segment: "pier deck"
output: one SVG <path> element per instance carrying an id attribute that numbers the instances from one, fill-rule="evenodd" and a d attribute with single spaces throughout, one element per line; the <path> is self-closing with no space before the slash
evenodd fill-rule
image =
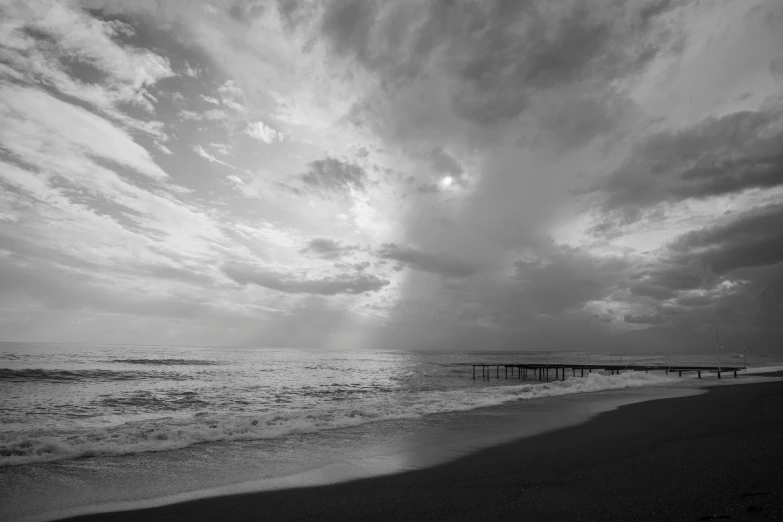
<path id="1" fill-rule="evenodd" d="M 579 370 L 581 378 L 585 372 L 600 371 L 609 371 L 612 375 L 618 374 L 622 371 L 654 371 L 677 372 L 681 377 L 683 372 L 696 372 L 700 380 L 702 373 L 715 373 L 720 380 L 722 373 L 732 373 L 736 379 L 738 371 L 745 369 L 745 367 L 735 366 L 692 366 L 656 364 L 638 365 L 610 364 L 546 363 L 515 363 L 511 364 L 493 363 L 473 363 L 473 379 L 476 380 L 476 368 L 482 368 L 482 379 L 491 379 L 491 368 L 495 367 L 496 379 L 500 378 L 499 368 L 504 367 L 505 380 L 509 378 L 509 369 L 511 369 L 511 379 L 516 378 L 522 380 L 528 379 L 531 372 L 534 379 L 549 381 L 551 369 L 555 372 L 555 379 L 565 380 L 566 370 L 570 369 L 574 378 Z"/>

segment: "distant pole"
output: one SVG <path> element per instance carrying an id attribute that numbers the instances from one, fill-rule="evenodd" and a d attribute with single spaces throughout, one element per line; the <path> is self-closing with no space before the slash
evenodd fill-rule
<path id="1" fill-rule="evenodd" d="M 753 351 L 751 347 L 747 346 L 746 345 L 743 349 L 743 355 L 744 369 L 746 372 L 747 368 L 747 358 L 746 353 L 748 350 Z"/>

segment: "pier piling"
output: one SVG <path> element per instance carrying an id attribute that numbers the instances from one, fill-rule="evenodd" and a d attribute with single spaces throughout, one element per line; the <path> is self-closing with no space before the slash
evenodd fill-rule
<path id="1" fill-rule="evenodd" d="M 566 381 L 566 369 L 571 368 L 573 378 L 576 376 L 576 369 L 580 369 L 580 376 L 584 378 L 586 369 L 589 376 L 593 370 L 607 371 L 612 375 L 620 375 L 624 370 L 639 371 L 664 371 L 667 375 L 671 372 L 676 372 L 681 378 L 684 372 L 695 372 L 698 378 L 702 379 L 702 372 L 715 373 L 718 379 L 722 379 L 722 373 L 729 372 L 733 373 L 734 377 L 738 379 L 738 372 L 742 367 L 687 365 L 642 364 L 636 365 L 598 364 L 580 364 L 563 362 L 552 364 L 531 363 L 497 364 L 476 363 L 472 365 L 472 377 L 475 381 L 477 376 L 476 371 L 477 367 L 481 367 L 482 379 L 491 380 L 491 367 L 495 366 L 495 377 L 500 379 L 500 366 L 504 367 L 504 378 L 508 380 L 510 367 L 512 379 L 516 378 L 522 380 L 528 378 L 528 369 L 533 371 L 533 377 L 546 382 L 550 382 L 550 369 L 554 369 L 555 373 L 554 379 Z"/>

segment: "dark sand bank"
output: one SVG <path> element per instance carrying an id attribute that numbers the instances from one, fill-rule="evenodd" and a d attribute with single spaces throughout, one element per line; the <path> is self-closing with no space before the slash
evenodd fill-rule
<path id="1" fill-rule="evenodd" d="M 717 387 L 702 395 L 637 403 L 601 414 L 584 424 L 494 447 L 437 467 L 394 475 L 325 486 L 211 498 L 143 510 L 101 514 L 68 519 L 81 521 L 214 520 L 680 520 L 783 520 L 783 382 Z"/>

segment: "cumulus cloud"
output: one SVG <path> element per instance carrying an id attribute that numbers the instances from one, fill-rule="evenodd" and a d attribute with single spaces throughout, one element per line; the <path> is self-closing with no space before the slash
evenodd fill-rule
<path id="1" fill-rule="evenodd" d="M 221 97 L 221 102 L 226 106 L 234 110 L 240 111 L 244 109 L 243 103 L 241 103 L 244 98 L 244 93 L 242 89 L 236 85 L 236 83 L 232 80 L 227 80 L 223 85 L 218 88 L 218 91 Z"/>
<path id="2" fill-rule="evenodd" d="M 270 144 L 284 140 L 284 134 L 273 129 L 262 122 L 258 121 L 259 122 L 249 123 L 245 130 L 245 133 L 258 140 Z"/>
<path id="3" fill-rule="evenodd" d="M 189 77 L 193 78 L 197 78 L 201 75 L 202 71 L 198 68 L 193 66 L 189 63 L 185 61 L 185 68 L 184 66 L 183 74 Z"/>
<path id="4" fill-rule="evenodd" d="M 331 238 L 314 238 L 308 241 L 307 246 L 300 252 L 326 259 L 333 259 L 344 255 L 356 249 L 358 247 L 351 245 L 346 245 L 339 241 Z"/>
<path id="5" fill-rule="evenodd" d="M 253 284 L 281 292 L 296 294 L 315 294 L 329 296 L 340 294 L 359 294 L 367 292 L 375 292 L 388 285 L 389 281 L 381 279 L 371 274 L 345 274 L 314 279 L 301 279 L 269 271 L 250 265 L 231 264 L 223 267 L 223 272 L 231 279 L 241 285 Z"/>
<path id="6" fill-rule="evenodd" d="M 314 161 L 309 164 L 309 171 L 301 176 L 301 180 L 307 185 L 311 187 L 320 189 L 325 192 L 330 192 L 347 193 L 351 190 L 364 191 L 367 180 L 367 176 L 365 170 L 361 167 L 355 164 L 345 162 L 333 157 L 328 157 L 324 159 Z"/>

